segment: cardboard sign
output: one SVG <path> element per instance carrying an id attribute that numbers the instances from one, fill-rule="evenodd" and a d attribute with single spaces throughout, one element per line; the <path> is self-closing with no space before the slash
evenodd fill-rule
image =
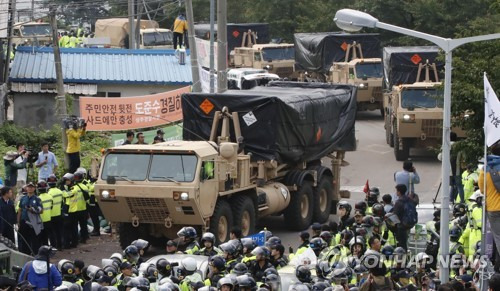
<path id="1" fill-rule="evenodd" d="M 105 131 L 124 130 L 141 128 L 154 127 L 177 121 L 182 120 L 181 94 L 190 92 L 190 86 L 158 94 L 135 97 L 108 98 L 96 97 L 80 97 L 80 115 L 87 123 L 87 131 Z"/>

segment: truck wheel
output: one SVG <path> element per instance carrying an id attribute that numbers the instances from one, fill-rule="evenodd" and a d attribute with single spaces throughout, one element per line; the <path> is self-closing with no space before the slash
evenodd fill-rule
<path id="1" fill-rule="evenodd" d="M 400 150 L 400 144 L 399 137 L 396 131 L 394 133 L 394 149 L 395 157 L 397 161 L 404 161 L 408 159 L 409 155 L 409 147 L 407 141 L 406 143 L 404 139 L 401 140 L 401 144 L 402 150 Z"/>
<path id="2" fill-rule="evenodd" d="M 388 116 L 387 115 L 384 119 L 385 123 L 384 125 L 386 137 L 386 143 L 390 145 L 391 143 L 391 127 L 390 122 L 388 118 Z"/>
<path id="3" fill-rule="evenodd" d="M 397 130 L 396 124 L 394 123 L 392 127 L 389 127 L 389 145 L 390 147 L 394 147 L 394 134 Z M 390 120 L 387 122 L 390 123 Z"/>
<path id="4" fill-rule="evenodd" d="M 140 233 L 139 229 L 135 227 L 130 223 L 119 223 L 118 226 L 119 242 L 122 249 L 124 249 L 130 245 L 133 241 L 140 238 Z"/>
<path id="5" fill-rule="evenodd" d="M 210 231 L 215 235 L 216 239 L 216 243 L 219 244 L 228 241 L 230 236 L 230 231 L 233 225 L 233 216 L 231 208 L 228 202 L 224 200 L 219 200 L 216 205 L 214 212 L 210 220 Z"/>
<path id="6" fill-rule="evenodd" d="M 333 190 L 332 177 L 328 176 L 323 176 L 320 180 L 317 186 L 314 190 L 314 201 L 313 220 L 316 222 L 323 223 L 327 221 L 329 217 L 331 211 L 333 194 Z"/>
<path id="7" fill-rule="evenodd" d="M 233 219 L 234 225 L 239 226 L 242 232 L 242 236 L 245 237 L 253 234 L 255 229 L 256 218 L 255 211 L 255 207 L 253 202 L 251 198 L 245 195 L 238 195 L 232 200 L 233 212 Z"/>
<path id="8" fill-rule="evenodd" d="M 298 190 L 291 193 L 291 200 L 289 205 L 285 211 L 285 220 L 290 230 L 303 230 L 308 228 L 312 221 L 313 207 L 313 190 L 312 183 L 308 181 L 304 181 L 302 185 Z"/>

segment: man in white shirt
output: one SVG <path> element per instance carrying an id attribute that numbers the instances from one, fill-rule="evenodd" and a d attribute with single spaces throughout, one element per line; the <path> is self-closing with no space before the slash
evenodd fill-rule
<path id="1" fill-rule="evenodd" d="M 24 168 L 18 170 L 17 181 L 15 189 L 12 190 L 16 191 L 16 189 L 18 194 L 22 188 L 26 185 L 27 179 L 27 170 L 28 169 Z M 22 163 L 24 156 L 23 158 L 23 153 L 25 150 L 25 145 L 21 143 L 19 143 L 16 145 L 19 156 L 15 161 L 17 163 Z"/>
<path id="2" fill-rule="evenodd" d="M 58 163 L 54 153 L 50 152 L 49 149 L 49 144 L 45 142 L 45 143 L 42 144 L 42 151 L 38 153 L 38 158 L 35 164 L 36 167 L 39 168 L 38 176 L 38 180 L 47 180 L 47 179 L 51 174 L 55 174 L 56 170 L 57 172 Z"/>

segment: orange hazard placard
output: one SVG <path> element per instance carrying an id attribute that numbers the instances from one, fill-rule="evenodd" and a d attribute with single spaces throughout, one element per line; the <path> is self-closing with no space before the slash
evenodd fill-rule
<path id="1" fill-rule="evenodd" d="M 87 131 L 106 131 L 123 130 L 152 127 L 166 124 L 177 121 L 182 120 L 181 94 L 190 92 L 190 86 L 158 94 L 135 97 L 108 98 L 96 97 L 79 97 L 80 109 L 80 115 L 87 123 Z"/>
<path id="2" fill-rule="evenodd" d="M 208 99 L 205 99 L 200 105 L 200 107 L 203 111 L 207 115 L 213 110 L 214 106 Z"/>
<path id="3" fill-rule="evenodd" d="M 411 61 L 416 65 L 421 62 L 422 58 L 417 54 L 415 54 L 411 57 Z"/>

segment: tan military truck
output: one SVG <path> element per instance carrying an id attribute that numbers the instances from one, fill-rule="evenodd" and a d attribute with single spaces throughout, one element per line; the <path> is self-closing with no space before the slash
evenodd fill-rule
<path id="1" fill-rule="evenodd" d="M 41 46 L 50 45 L 52 44 L 52 31 L 51 27 L 49 23 L 28 22 L 26 23 L 18 23 L 13 26 L 13 33 L 12 42 L 16 45 Z"/>
<path id="2" fill-rule="evenodd" d="M 265 69 L 270 73 L 275 74 L 282 78 L 297 79 L 294 68 L 295 61 L 294 52 L 294 44 L 270 44 L 255 44 L 250 47 L 236 47 L 230 56 L 230 66 L 237 68 L 248 68 Z"/>
<path id="3" fill-rule="evenodd" d="M 408 159 L 411 148 L 440 148 L 442 137 L 443 115 L 443 93 L 439 76 L 443 64 L 437 61 L 438 47 L 385 47 L 384 52 L 384 72 L 387 87 L 393 89 L 384 95 L 386 141 L 394 150 L 396 160 L 401 161 Z M 458 137 L 464 137 L 464 132 L 460 129 L 454 127 L 452 131 L 456 133 Z"/>
<path id="4" fill-rule="evenodd" d="M 361 34 L 333 33 L 299 33 L 295 34 L 296 55 L 295 57 L 297 70 L 300 74 L 299 80 L 318 81 L 322 81 L 331 82 L 337 84 L 351 84 L 358 87 L 357 98 L 357 107 L 358 111 L 374 110 L 380 110 L 383 117 L 384 113 L 382 91 L 383 71 L 378 34 Z"/>
<path id="5" fill-rule="evenodd" d="M 177 231 L 184 226 L 195 226 L 199 232 L 210 231 L 216 235 L 218 242 L 226 241 L 233 226 L 240 226 L 244 236 L 254 233 L 257 220 L 261 217 L 284 214 L 286 226 L 294 230 L 304 230 L 313 222 L 326 222 L 340 196 L 340 166 L 344 150 L 355 150 L 354 124 L 355 118 L 355 87 L 345 85 L 282 83 L 271 82 L 267 87 L 258 87 L 248 90 L 231 90 L 223 94 L 185 94 L 182 98 L 184 140 L 167 142 L 150 145 L 126 145 L 108 149 L 103 158 L 100 172 L 95 188 L 96 196 L 103 213 L 108 221 L 119 224 L 120 245 L 125 248 L 131 241 L 140 237 L 153 241 L 157 239 L 176 238 Z M 331 168 L 322 164 L 324 158 L 331 163 Z"/>

